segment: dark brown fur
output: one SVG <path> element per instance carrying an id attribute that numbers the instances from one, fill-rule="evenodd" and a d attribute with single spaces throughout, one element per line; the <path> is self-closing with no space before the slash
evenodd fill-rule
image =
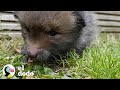
<path id="1" fill-rule="evenodd" d="M 94 26 L 91 18 L 89 19 L 91 19 L 89 23 L 91 23 L 93 24 L 88 24 L 89 27 L 85 29 L 87 30 L 85 32 L 84 28 L 85 26 L 87 27 L 87 23 L 84 21 L 88 21 L 81 15 L 81 12 L 77 14 L 74 13 L 74 11 L 17 11 L 16 14 L 21 25 L 22 29 L 22 33 L 25 43 L 23 53 L 27 55 L 31 58 L 36 58 L 42 60 L 46 60 L 53 56 L 54 56 L 66 53 L 72 49 L 76 49 L 79 53 L 83 53 L 82 52 L 90 43 L 94 34 L 92 33 L 94 32 L 93 27 L 92 30 L 90 25 L 93 25 Z M 58 33 L 54 36 L 53 36 L 50 35 L 51 31 L 53 34 L 53 32 Z"/>

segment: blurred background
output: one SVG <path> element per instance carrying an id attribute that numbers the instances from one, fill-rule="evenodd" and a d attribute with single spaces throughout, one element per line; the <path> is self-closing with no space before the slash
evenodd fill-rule
<path id="1" fill-rule="evenodd" d="M 99 27 L 101 31 L 101 33 L 112 33 L 116 35 L 118 35 L 120 32 L 120 11 L 94 11 L 94 15 L 96 19 L 96 23 L 98 29 Z M 20 29 L 21 29 L 20 25 L 17 19 L 14 18 L 13 13 L 15 11 L 0 11 L 0 34 L 7 34 L 13 36 L 17 36 L 21 35 Z"/>
<path id="2" fill-rule="evenodd" d="M 96 22 L 97 28 L 100 28 L 101 32 L 104 33 L 113 33 L 117 34 L 120 33 L 120 11 L 94 11 L 94 15 L 96 18 Z M 0 11 L 0 34 L 8 34 L 14 36 L 22 35 L 21 34 L 20 29 L 21 29 L 20 25 L 17 19 L 14 18 L 13 13 L 15 11 Z"/>

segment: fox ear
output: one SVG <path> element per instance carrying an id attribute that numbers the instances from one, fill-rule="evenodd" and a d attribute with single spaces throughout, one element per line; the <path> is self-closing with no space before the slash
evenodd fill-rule
<path id="1" fill-rule="evenodd" d="M 85 27 L 86 26 L 85 19 L 84 11 L 74 11 L 73 14 L 75 14 L 78 18 L 78 22 L 79 20 L 78 24 L 81 26 Z"/>
<path id="2" fill-rule="evenodd" d="M 18 11 L 14 11 L 16 12 L 13 12 L 14 17 L 17 19 L 18 19 Z"/>

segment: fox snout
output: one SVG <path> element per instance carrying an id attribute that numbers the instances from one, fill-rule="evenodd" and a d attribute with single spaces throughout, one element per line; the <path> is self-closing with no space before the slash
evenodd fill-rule
<path id="1" fill-rule="evenodd" d="M 32 50 L 34 51 L 27 50 L 27 53 L 28 57 L 33 58 L 37 58 L 38 54 L 38 51 L 36 50 Z M 40 53 L 43 53 L 43 50 L 40 50 Z"/>
<path id="2" fill-rule="evenodd" d="M 23 48 L 21 53 L 24 55 L 28 56 L 30 58 L 37 58 L 38 54 L 37 48 L 36 50 L 34 49 L 35 50 L 30 50 L 24 47 L 25 48 Z M 42 52 L 42 51 L 41 50 L 41 52 Z"/>
<path id="3" fill-rule="evenodd" d="M 45 60 L 50 56 L 50 52 L 46 50 L 42 49 L 31 49 L 23 48 L 22 53 L 22 54 L 27 56 L 28 58 L 35 59 Z"/>

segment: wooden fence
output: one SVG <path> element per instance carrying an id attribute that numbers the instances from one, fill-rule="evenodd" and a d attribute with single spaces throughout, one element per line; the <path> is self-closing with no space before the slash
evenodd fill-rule
<path id="1" fill-rule="evenodd" d="M 120 11 L 95 11 L 95 14 L 94 14 L 96 18 L 96 23 L 98 27 L 101 27 L 101 31 L 103 32 L 110 33 L 120 33 Z"/>
<path id="2" fill-rule="evenodd" d="M 16 20 L 13 14 L 14 11 L 0 11 L 0 34 L 5 34 L 16 35 L 20 35 L 21 34 L 20 30 L 21 28 L 19 23 L 17 19 Z"/>
<path id="3" fill-rule="evenodd" d="M 101 32 L 112 33 L 120 33 L 120 11 L 96 11 L 95 10 L 94 15 L 96 18 L 96 23 L 97 27 L 100 27 L 101 31 Z M 15 35 L 21 34 L 20 31 L 21 28 L 19 23 L 17 19 L 14 18 L 13 13 L 15 11 L 0 11 L 0 34 L 7 34 L 5 33 Z"/>

